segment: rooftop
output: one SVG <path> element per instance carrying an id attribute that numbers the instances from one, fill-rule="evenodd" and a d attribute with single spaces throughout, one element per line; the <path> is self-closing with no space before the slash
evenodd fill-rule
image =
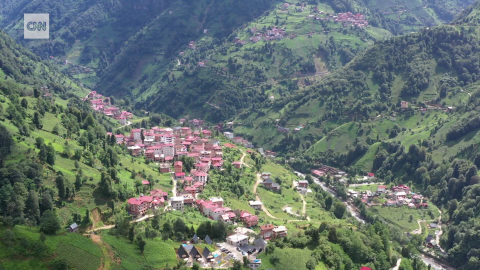
<path id="1" fill-rule="evenodd" d="M 233 242 L 239 242 L 244 240 L 248 240 L 248 236 L 238 233 L 231 235 L 227 237 L 227 240 L 229 240 Z"/>

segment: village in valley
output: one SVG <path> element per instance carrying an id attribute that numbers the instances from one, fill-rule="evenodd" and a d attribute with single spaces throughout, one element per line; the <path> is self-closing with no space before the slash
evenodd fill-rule
<path id="1" fill-rule="evenodd" d="M 307 181 L 305 175 L 292 173 L 291 183 L 286 190 L 278 174 L 265 171 L 256 173 L 256 183 L 253 189 L 253 196 L 238 209 L 227 203 L 232 199 L 215 196 L 204 196 L 204 190 L 208 187 L 211 175 L 226 170 L 227 165 L 230 170 L 251 171 L 251 178 L 255 177 L 251 157 L 257 155 L 262 157 L 272 164 L 276 156 L 275 152 L 261 148 L 254 150 L 254 144 L 230 131 L 224 131 L 223 123 L 209 128 L 203 119 L 178 119 L 178 127 L 131 128 L 129 134 L 118 132 L 108 132 L 105 136 L 126 148 L 133 158 L 141 158 L 148 162 L 156 164 L 160 173 L 170 176 L 173 186 L 172 191 L 154 188 L 155 183 L 142 179 L 143 193 L 126 201 L 126 209 L 132 218 L 142 220 L 153 217 L 156 212 L 176 212 L 185 213 L 194 211 L 215 222 L 221 222 L 233 229 L 223 242 L 214 243 L 208 234 L 202 240 L 195 233 L 190 240 L 183 241 L 176 250 L 177 260 L 183 260 L 189 267 L 196 263 L 204 267 L 225 267 L 235 260 L 242 261 L 245 256 L 248 260 L 248 266 L 252 269 L 260 268 L 262 260 L 256 257 L 266 250 L 267 241 L 287 236 L 289 228 L 298 229 L 289 222 L 300 222 L 309 221 L 313 218 L 323 219 L 321 214 L 316 217 L 311 213 L 319 213 L 314 204 L 315 191 L 321 186 L 326 190 L 344 200 L 353 210 L 358 212 L 354 201 L 360 200 L 368 207 L 378 209 L 393 208 L 387 212 L 395 213 L 397 209 L 408 209 L 412 211 L 430 211 L 431 221 L 428 225 L 429 234 L 424 245 L 431 248 L 436 247 L 441 232 L 426 198 L 413 191 L 411 187 L 404 185 L 388 185 L 380 183 L 373 172 L 363 176 L 350 176 L 345 172 L 333 167 L 323 165 L 317 169 L 310 170 L 313 181 Z M 133 113 L 122 111 L 111 103 L 109 98 L 92 91 L 83 100 L 89 100 L 93 109 L 118 121 L 123 128 L 132 124 Z M 303 211 L 298 208 L 296 213 L 289 204 L 277 209 L 268 210 L 259 196 L 281 194 L 288 191 L 296 193 L 303 202 Z M 410 230 L 410 225 L 404 228 L 407 234 L 422 234 L 422 223 L 427 224 L 426 218 L 415 220 L 410 215 L 410 223 L 416 228 L 418 220 L 419 229 Z M 226 162 L 225 154 L 235 150 L 237 154 L 233 159 L 229 153 L 230 162 Z M 339 189 L 346 189 L 346 197 L 342 198 Z M 229 121 L 225 126 L 228 130 L 235 124 Z M 260 184 L 262 188 L 259 193 L 256 186 Z M 282 211 L 282 219 L 275 216 L 279 216 Z M 403 215 L 401 219 L 409 219 Z"/>
<path id="2" fill-rule="evenodd" d="M 422 234 L 426 236 L 424 243 L 424 247 L 431 250 L 426 250 L 426 252 L 443 252 L 439 248 L 438 242 L 443 232 L 440 225 L 441 213 L 433 204 L 428 204 L 428 199 L 419 193 L 413 191 L 413 187 L 402 184 L 397 185 L 391 184 L 387 185 L 378 181 L 374 173 L 369 173 L 365 176 L 357 177 L 349 177 L 347 173 L 331 166 L 323 165 L 317 169 L 312 169 L 311 173 L 315 180 L 323 179 L 331 190 L 338 192 L 340 187 L 345 191 L 345 202 L 349 205 L 358 213 L 359 211 L 356 206 L 355 200 L 359 200 L 368 207 L 388 221 L 397 225 L 405 231 L 407 235 Z"/>

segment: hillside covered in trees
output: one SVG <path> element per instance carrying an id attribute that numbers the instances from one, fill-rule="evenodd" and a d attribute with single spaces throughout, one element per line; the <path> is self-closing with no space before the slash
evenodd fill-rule
<path id="1" fill-rule="evenodd" d="M 340 0 L 322 2 L 316 1 L 289 1 L 290 7 L 283 10 L 283 2 L 270 0 L 258 1 L 189 1 L 185 0 L 167 1 L 44 1 L 12 0 L 2 4 L 0 25 L 21 43 L 27 46 L 44 59 L 48 59 L 85 84 L 101 92 L 121 98 L 126 97 L 139 103 L 136 108 L 165 113 L 175 117 L 191 113 L 201 114 L 212 121 L 219 121 L 238 114 L 242 109 L 263 106 L 270 96 L 283 97 L 313 83 L 352 60 L 355 55 L 374 43 L 390 36 L 402 34 L 450 21 L 456 13 L 473 0 L 427 1 L 406 1 L 402 3 L 391 1 Z M 21 14 L 29 12 L 50 12 L 52 37 L 50 41 L 24 41 L 21 37 Z M 319 18 L 345 12 L 361 13 L 371 25 L 364 30 Z M 261 41 L 253 45 L 250 40 L 252 28 L 258 29 L 257 34 L 273 28 L 285 29 L 285 40 Z M 195 41 L 195 50 L 189 49 L 189 41 Z M 236 37 L 248 43 L 244 46 L 236 42 Z M 199 68 L 199 62 L 204 62 L 206 68 Z M 321 17 L 315 10 L 325 12 Z M 168 106 L 160 105 L 167 102 L 173 105 Z"/>
<path id="2" fill-rule="evenodd" d="M 444 210 L 443 220 L 448 226 L 448 231 L 442 238 L 441 243 L 448 253 L 448 261 L 461 269 L 479 269 L 479 256 L 474 252 L 477 248 L 476 232 L 479 216 L 474 206 L 479 186 L 477 169 L 479 158 L 479 106 L 478 99 L 480 94 L 478 56 L 479 47 L 478 2 L 458 16 L 452 24 L 425 29 L 419 32 L 378 42 L 371 48 L 359 55 L 344 68 L 296 94 L 274 101 L 270 108 L 259 108 L 252 111 L 240 113 L 236 121 L 235 132 L 279 153 L 278 161 L 288 163 L 298 170 L 307 171 L 323 163 L 342 168 L 352 173 L 375 172 L 378 177 L 386 182 L 413 184 L 424 194 Z M 289 133 L 280 132 L 278 127 L 291 128 Z M 303 127 L 294 132 L 295 127 Z"/>

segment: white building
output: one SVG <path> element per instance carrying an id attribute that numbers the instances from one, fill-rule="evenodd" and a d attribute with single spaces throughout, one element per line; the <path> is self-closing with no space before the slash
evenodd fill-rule
<path id="1" fill-rule="evenodd" d="M 232 245 L 238 247 L 248 244 L 248 236 L 238 233 L 237 233 L 227 237 L 227 243 Z"/>
<path id="2" fill-rule="evenodd" d="M 263 205 L 261 201 L 249 201 L 249 205 L 256 210 L 260 210 L 262 209 L 262 205 Z"/>
<path id="3" fill-rule="evenodd" d="M 171 207 L 176 210 L 183 211 L 184 205 L 184 198 L 182 197 L 171 197 L 170 199 L 171 203 Z"/>
<path id="4" fill-rule="evenodd" d="M 234 138 L 234 134 L 230 132 L 224 132 L 224 136 L 230 139 L 233 139 Z"/>
<path id="5" fill-rule="evenodd" d="M 162 147 L 163 153 L 165 157 L 170 157 L 168 156 L 173 157 L 174 155 L 174 145 L 172 144 L 167 144 Z"/>

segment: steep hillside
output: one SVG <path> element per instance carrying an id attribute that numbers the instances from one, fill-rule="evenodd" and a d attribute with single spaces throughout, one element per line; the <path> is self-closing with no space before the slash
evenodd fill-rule
<path id="1" fill-rule="evenodd" d="M 339 71 L 324 79 L 321 83 L 306 89 L 297 94 L 275 101 L 269 109 L 258 109 L 256 113 L 244 114 L 238 119 L 241 125 L 236 128 L 237 132 L 254 134 L 263 133 L 255 139 L 261 144 L 266 142 L 269 147 L 285 149 L 287 140 L 298 141 L 296 146 L 286 150 L 295 151 L 298 147 L 309 148 L 309 153 L 313 154 L 333 149 L 346 151 L 363 136 L 371 144 L 377 140 L 395 138 L 399 133 L 391 131 L 395 123 L 390 126 L 383 123 L 399 120 L 398 129 L 407 128 L 423 130 L 424 126 L 420 125 L 420 121 L 411 121 L 412 117 L 404 115 L 421 115 L 436 109 L 451 107 L 459 110 L 469 98 L 473 90 L 467 87 L 478 80 L 477 52 L 479 44 L 477 28 L 465 26 L 441 26 L 413 34 L 379 42 L 373 47 L 358 57 L 344 69 Z M 307 125 L 301 131 L 288 135 L 283 142 L 278 141 L 284 136 L 277 136 L 276 125 L 293 129 L 302 125 Z M 369 134 L 359 134 L 362 125 L 380 128 L 377 133 L 374 128 Z M 408 108 L 401 109 L 401 101 L 409 102 Z M 409 124 L 401 124 L 403 120 L 414 122 Z M 420 120 L 424 116 L 418 116 L 413 119 Z M 435 114 L 447 114 L 439 110 Z M 428 110 L 421 111 L 422 107 Z M 448 120 L 454 121 L 451 116 Z M 271 131 L 265 134 L 266 129 Z M 414 138 L 410 143 L 416 142 Z"/>
<path id="2" fill-rule="evenodd" d="M 214 122 L 234 115 L 243 109 L 251 109 L 252 104 L 259 106 L 270 97 L 279 98 L 313 83 L 325 75 L 349 62 L 356 54 L 375 42 L 386 38 L 393 34 L 401 34 L 449 21 L 454 14 L 471 1 L 467 0 L 436 1 L 399 1 L 331 0 L 324 2 L 312 1 L 305 3 L 295 0 L 286 3 L 272 0 L 254 1 L 217 1 L 213 0 L 191 1 L 182 0 L 170 1 L 85 1 L 31 1 L 13 0 L 2 3 L 0 23 L 13 36 L 44 58 L 52 57 L 53 62 L 85 84 L 102 92 L 139 101 L 136 108 L 167 113 L 176 117 L 191 113 L 199 114 Z M 22 33 L 21 14 L 27 12 L 50 12 L 52 41 L 24 41 L 21 37 Z M 363 14 L 370 26 L 365 29 L 334 23 L 334 16 L 347 12 Z M 285 40 L 253 43 L 249 40 L 253 35 L 264 33 L 273 26 L 286 31 Z M 189 41 L 197 42 L 195 51 L 187 50 Z M 198 69 L 199 62 L 205 62 L 208 69 Z M 235 36 L 247 44 L 243 47 L 236 41 Z M 177 56 L 183 51 L 185 56 Z"/>
<path id="3" fill-rule="evenodd" d="M 106 132 L 128 132 L 130 127 L 120 127 L 116 121 L 92 110 L 88 101 L 84 101 L 70 92 L 83 93 L 72 86 L 57 90 L 50 81 L 60 80 L 61 85 L 68 84 L 64 76 L 53 69 L 39 73 L 48 67 L 32 54 L 15 44 L 4 33 L 0 33 L 0 65 L 0 199 L 0 268 L 8 270 L 21 269 L 31 270 L 68 269 L 94 270 L 99 269 L 166 269 L 172 266 L 182 270 L 188 269 L 183 260 L 177 260 L 176 249 L 197 234 L 204 239 L 207 234 L 217 243 L 225 241 L 226 235 L 238 226 L 219 221 L 215 222 L 199 213 L 197 207 L 185 206 L 184 211 L 170 211 L 170 207 L 148 210 L 147 216 L 132 222 L 132 211 L 125 202 L 126 198 L 142 196 L 153 189 L 161 189 L 169 193 L 184 187 L 184 183 L 174 180 L 169 173 L 161 174 L 156 162 L 147 162 L 145 157 L 132 157 L 124 145 L 118 145 L 115 136 L 105 136 Z M 313 269 L 317 266 L 342 269 L 358 269 L 364 264 L 379 270 L 389 270 L 402 256 L 398 251 L 411 243 L 399 230 L 384 223 L 364 226 L 348 214 L 344 204 L 316 185 L 307 200 L 293 188 L 294 180 L 298 178 L 293 171 L 265 159 L 258 154 L 246 155 L 244 148 L 224 148 L 225 170 L 211 170 L 208 184 L 200 195 L 203 199 L 222 196 L 227 207 L 254 212 L 248 202 L 261 196 L 270 210 L 255 211 L 260 223 L 287 227 L 289 236 L 278 240 L 276 245 L 260 255 L 265 261 L 261 268 L 292 269 L 291 259 L 295 257 L 294 269 Z M 270 170 L 277 181 L 281 179 L 282 193 L 276 193 L 261 187 L 256 191 L 260 174 L 255 175 L 256 170 Z M 134 127 L 150 128 L 154 125 L 170 125 L 173 120 L 166 117 L 153 117 L 132 120 Z M 222 264 L 225 268 L 234 266 L 231 257 L 221 254 Z M 195 246 L 202 251 L 206 248 L 220 252 L 214 244 L 202 243 Z M 78 224 L 80 233 L 68 232 L 72 223 Z M 246 165 L 240 169 L 230 164 L 240 159 Z M 185 164 L 193 167 L 194 158 L 184 157 Z M 283 210 L 285 204 L 296 211 L 289 213 Z M 35 84 L 52 87 L 55 91 L 48 91 Z M 246 269 L 237 261 L 234 269 Z M 259 226 L 252 226 L 256 234 L 260 232 Z M 323 250 L 336 250 L 328 256 Z M 404 264 L 410 266 L 415 265 L 406 260 Z M 422 264 L 417 269 L 426 270 Z"/>
<path id="4" fill-rule="evenodd" d="M 352 174 L 372 172 L 385 183 L 404 184 L 415 187 L 416 191 L 429 197 L 443 212 L 442 221 L 447 229 L 439 241 L 447 253 L 436 252 L 460 269 L 476 269 L 480 267 L 478 254 L 471 251 L 479 248 L 475 236 L 480 216 L 475 207 L 480 188 L 478 170 L 480 163 L 480 125 L 479 104 L 480 90 L 478 65 L 480 46 L 477 3 L 457 17 L 453 24 L 423 30 L 417 33 L 378 42 L 374 46 L 358 56 L 344 68 L 326 77 L 323 81 L 297 93 L 251 111 L 243 111 L 235 120 L 234 133 L 256 141 L 258 145 L 278 152 L 278 161 L 284 162 L 301 171 L 306 171 L 324 164 L 341 168 Z"/>

